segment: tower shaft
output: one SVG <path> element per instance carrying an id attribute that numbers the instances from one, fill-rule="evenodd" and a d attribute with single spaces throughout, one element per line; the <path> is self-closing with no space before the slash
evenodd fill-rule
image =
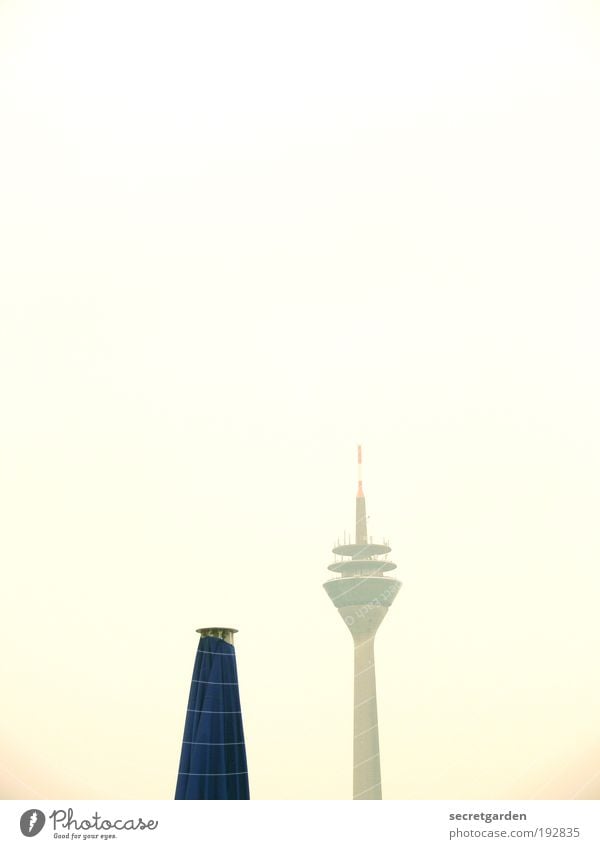
<path id="1" fill-rule="evenodd" d="M 382 799 L 381 781 L 375 671 L 374 650 L 374 634 L 364 638 L 355 638 L 354 647 L 354 705 L 353 776 L 353 799 L 378 800 Z"/>

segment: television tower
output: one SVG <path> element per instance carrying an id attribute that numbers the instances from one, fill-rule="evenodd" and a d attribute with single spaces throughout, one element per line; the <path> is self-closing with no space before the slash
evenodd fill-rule
<path id="1" fill-rule="evenodd" d="M 362 450 L 358 445 L 358 489 L 356 499 L 356 534 L 354 543 L 345 541 L 332 549 L 337 559 L 327 569 L 340 574 L 322 585 L 349 628 L 354 641 L 354 728 L 353 751 L 353 799 L 382 799 L 381 784 L 374 651 L 374 641 L 377 630 L 402 585 L 399 581 L 383 574 L 396 568 L 395 563 L 377 558 L 392 551 L 387 543 L 377 544 L 367 537 L 366 503 L 362 487 Z"/>

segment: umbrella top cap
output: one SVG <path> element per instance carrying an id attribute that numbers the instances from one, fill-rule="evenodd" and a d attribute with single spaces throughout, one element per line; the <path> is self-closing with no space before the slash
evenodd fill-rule
<path id="1" fill-rule="evenodd" d="M 206 627 L 197 629 L 197 632 L 203 637 L 207 636 L 219 638 L 233 645 L 234 643 L 234 639 L 233 635 L 238 632 L 239 629 L 222 627 Z"/>

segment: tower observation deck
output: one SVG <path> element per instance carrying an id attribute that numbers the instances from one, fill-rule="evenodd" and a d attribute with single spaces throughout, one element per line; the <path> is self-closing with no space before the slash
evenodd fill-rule
<path id="1" fill-rule="evenodd" d="M 323 586 L 351 632 L 354 642 L 354 729 L 353 752 L 353 799 L 382 799 L 375 673 L 374 644 L 376 632 L 401 587 L 401 582 L 385 574 L 397 566 L 386 558 L 391 549 L 387 543 L 373 543 L 367 536 L 366 504 L 362 486 L 362 449 L 358 446 L 358 489 L 356 499 L 356 529 L 355 542 L 345 542 L 332 548 L 336 559 L 327 569 L 339 574 L 326 582 Z"/>

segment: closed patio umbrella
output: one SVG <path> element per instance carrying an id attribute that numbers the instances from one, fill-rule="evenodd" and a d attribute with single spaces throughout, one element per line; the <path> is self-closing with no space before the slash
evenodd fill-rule
<path id="1" fill-rule="evenodd" d="M 233 635 L 235 629 L 206 628 L 198 630 L 201 635 L 194 666 L 186 717 L 175 799 L 249 799 L 248 775 Z"/>

